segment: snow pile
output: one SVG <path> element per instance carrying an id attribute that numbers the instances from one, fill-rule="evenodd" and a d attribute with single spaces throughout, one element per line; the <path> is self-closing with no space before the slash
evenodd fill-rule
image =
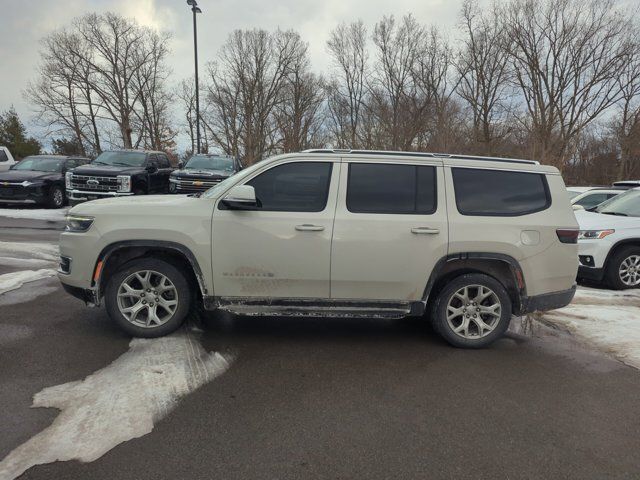
<path id="1" fill-rule="evenodd" d="M 179 399 L 225 372 L 229 366 L 231 358 L 215 352 L 208 353 L 186 328 L 172 335 L 156 339 L 135 339 L 131 341 L 129 350 L 109 365 L 82 380 L 46 388 L 34 396 L 33 407 L 60 408 L 60 413 L 51 425 L 11 452 L 0 464 L 0 480 L 14 479 L 33 466 L 58 461 L 79 460 L 85 462 L 96 460 L 118 444 L 150 433 L 156 423 L 175 407 Z"/>
<path id="2" fill-rule="evenodd" d="M 57 245 L 51 243 L 11 242 L 0 241 L 0 258 L 19 258 L 45 260 L 56 263 L 58 260 L 59 249 Z"/>
<path id="3" fill-rule="evenodd" d="M 0 275 L 0 294 L 6 293 L 6 292 L 20 288 L 25 283 L 31 282 L 56 275 L 56 269 L 40 269 L 38 270 L 31 270 L 12 272 L 6 274 Z"/>
<path id="4" fill-rule="evenodd" d="M 18 289 L 26 283 L 50 277 L 55 276 L 56 272 L 55 268 L 58 260 L 58 249 L 57 245 L 46 243 L 36 243 L 6 242 L 0 241 L 0 265 L 11 267 L 26 268 L 38 268 L 36 269 L 29 269 L 7 273 L 0 275 L 0 295 L 9 291 Z"/>
<path id="5" fill-rule="evenodd" d="M 633 367 L 640 368 L 640 290 L 616 291 L 598 290 L 586 288 L 579 288 L 572 304 L 562 309 L 544 313 L 543 319 L 567 329 L 575 335 L 601 350 L 614 356 L 623 362 Z"/>
<path id="6" fill-rule="evenodd" d="M 69 207 L 58 209 L 29 209 L 25 208 L 21 209 L 5 208 L 0 208 L 0 217 L 16 218 L 23 219 L 39 220 L 58 221 L 64 221 L 69 208 Z"/>

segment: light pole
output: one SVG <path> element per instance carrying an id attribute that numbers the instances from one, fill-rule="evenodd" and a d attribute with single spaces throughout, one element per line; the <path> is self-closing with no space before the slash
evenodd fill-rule
<path id="1" fill-rule="evenodd" d="M 196 106 L 196 126 L 197 148 L 197 154 L 201 153 L 200 121 L 199 96 L 198 62 L 197 43 L 197 30 L 196 13 L 202 13 L 201 9 L 197 5 L 196 0 L 187 0 L 187 4 L 190 6 L 193 13 L 193 22 L 194 44 L 195 75 L 195 84 Z"/>

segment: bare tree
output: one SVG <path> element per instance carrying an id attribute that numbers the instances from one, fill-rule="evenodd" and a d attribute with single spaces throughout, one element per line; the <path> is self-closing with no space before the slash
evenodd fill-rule
<path id="1" fill-rule="evenodd" d="M 222 48 L 216 63 L 209 66 L 210 82 L 208 89 L 209 113 L 205 123 L 205 128 L 209 129 L 212 140 L 226 153 L 242 157 L 245 165 L 250 165 L 277 150 L 276 126 L 274 120 L 274 113 L 284 100 L 283 90 L 294 67 L 301 55 L 306 55 L 306 46 L 297 33 L 290 31 L 278 31 L 271 33 L 261 30 L 238 30 L 233 33 Z"/>
<path id="2" fill-rule="evenodd" d="M 501 14 L 506 23 L 509 39 L 509 52 L 514 70 L 516 83 L 523 98 L 526 114 L 522 122 L 530 134 L 531 156 L 562 169 L 576 146 L 576 139 L 583 130 L 619 99 L 620 88 L 617 80 L 623 72 L 628 60 L 631 46 L 630 37 L 631 28 L 630 20 L 616 10 L 614 0 L 543 0 L 513 0 Z"/>
<path id="3" fill-rule="evenodd" d="M 618 79 L 621 97 L 616 107 L 614 118 L 611 122 L 611 126 L 618 145 L 619 153 L 619 161 L 617 175 L 620 180 L 638 176 L 640 172 L 640 51 L 636 51 L 623 73 Z"/>
<path id="4" fill-rule="evenodd" d="M 509 120 L 510 114 L 511 83 L 510 60 L 508 49 L 508 38 L 505 24 L 500 19 L 499 11 L 495 7 L 484 13 L 478 6 L 477 0 L 465 0 L 461 14 L 461 28 L 465 35 L 462 40 L 456 63 L 456 68 L 460 79 L 457 92 L 472 113 L 472 134 L 478 153 L 492 155 L 496 153 L 497 143 L 506 136 L 512 127 Z"/>
<path id="5" fill-rule="evenodd" d="M 327 85 L 328 109 L 334 141 L 338 148 L 356 148 L 364 146 L 360 132 L 367 91 L 366 77 L 368 73 L 367 66 L 368 58 L 366 42 L 367 35 L 363 22 L 359 21 L 351 24 L 341 24 L 331 32 L 327 45 L 327 49 L 333 61 L 333 66 L 329 76 L 334 80 Z"/>

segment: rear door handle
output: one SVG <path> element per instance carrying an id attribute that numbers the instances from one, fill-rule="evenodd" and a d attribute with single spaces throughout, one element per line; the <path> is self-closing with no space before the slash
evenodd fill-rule
<path id="1" fill-rule="evenodd" d="M 413 227 L 415 228 L 411 228 L 411 233 L 416 234 L 439 234 L 440 230 L 436 228 L 422 227 Z"/>
<path id="2" fill-rule="evenodd" d="M 325 227 L 320 225 L 304 224 L 300 225 L 296 225 L 294 230 L 301 231 L 323 231 Z"/>

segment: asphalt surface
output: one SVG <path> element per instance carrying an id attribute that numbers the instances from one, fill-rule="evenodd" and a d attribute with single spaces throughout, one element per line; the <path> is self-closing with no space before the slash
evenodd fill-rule
<path id="1" fill-rule="evenodd" d="M 122 443 L 92 463 L 60 462 L 33 467 L 21 477 L 25 479 L 211 479 L 390 478 L 455 479 L 636 479 L 640 477 L 640 372 L 582 346 L 564 334 L 534 323 L 514 322 L 514 331 L 485 351 L 454 350 L 437 337 L 423 321 L 350 320 L 254 318 L 215 314 L 204 319 L 200 341 L 206 350 L 232 354 L 235 358 L 228 371 L 188 396 L 147 435 Z M 30 409 L 33 395 L 46 387 L 82 379 L 114 361 L 129 349 L 129 339 L 108 320 L 104 309 L 90 309 L 64 293 L 54 279 L 36 282 L 0 296 L 0 459 L 55 421 L 57 409 Z M 0 224 L 0 241 L 55 241 L 59 232 L 6 221 Z"/>

